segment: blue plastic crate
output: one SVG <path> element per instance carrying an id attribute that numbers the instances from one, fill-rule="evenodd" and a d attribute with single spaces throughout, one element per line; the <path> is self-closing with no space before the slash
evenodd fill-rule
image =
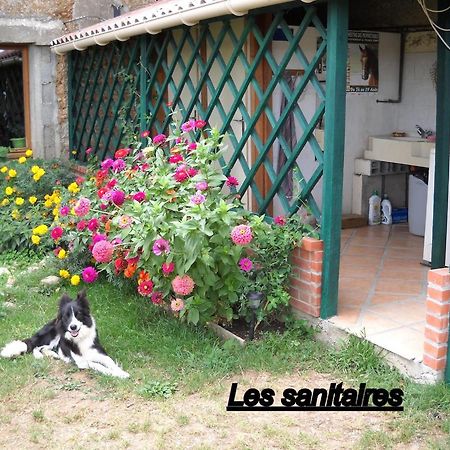
<path id="1" fill-rule="evenodd" d="M 408 208 L 393 208 L 392 213 L 392 222 L 393 224 L 400 223 L 406 223 L 408 220 Z"/>

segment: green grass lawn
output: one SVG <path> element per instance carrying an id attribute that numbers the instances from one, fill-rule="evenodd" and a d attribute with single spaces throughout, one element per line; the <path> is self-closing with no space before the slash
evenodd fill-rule
<path id="1" fill-rule="evenodd" d="M 385 430 L 366 430 L 360 441 L 360 448 L 389 448 L 400 443 L 423 442 L 427 448 L 450 448 L 450 388 L 442 383 L 432 386 L 419 385 L 408 380 L 385 364 L 377 351 L 371 344 L 352 336 L 337 349 L 318 342 L 307 325 L 300 323 L 284 334 L 267 334 L 263 340 L 252 343 L 243 348 L 233 342 L 222 342 L 208 329 L 190 326 L 180 322 L 132 291 L 102 281 L 88 287 L 88 296 L 102 342 L 108 352 L 131 376 L 129 380 L 120 380 L 92 373 L 93 388 L 99 395 L 119 399 L 141 398 L 162 401 L 174 396 L 185 397 L 195 393 L 213 395 L 218 385 L 246 372 L 268 373 L 273 377 L 311 372 L 331 375 L 335 380 L 344 381 L 347 386 L 367 382 L 370 386 L 387 388 L 400 387 L 405 391 L 404 413 L 396 414 Z M 11 340 L 28 337 L 55 315 L 58 299 L 64 291 L 75 298 L 77 288 L 63 286 L 55 289 L 40 288 L 40 280 L 52 271 L 49 267 L 29 273 L 19 275 L 13 288 L 4 289 L 5 279 L 0 279 L 1 292 L 0 301 L 0 347 Z M 68 374 L 62 389 L 69 390 L 77 388 L 77 380 L 70 377 L 78 371 L 76 367 L 49 360 L 35 360 L 30 354 L 14 360 L 0 360 L 0 401 L 7 399 L 11 402 L 20 392 L 22 387 L 39 379 L 56 382 L 54 376 L 55 364 Z M 36 410 L 34 420 L 38 421 L 42 411 Z M 16 304 L 13 308 L 3 306 L 6 301 Z"/>

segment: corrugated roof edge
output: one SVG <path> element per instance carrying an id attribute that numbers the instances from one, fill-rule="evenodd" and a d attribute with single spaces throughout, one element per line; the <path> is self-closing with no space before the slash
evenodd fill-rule
<path id="1" fill-rule="evenodd" d="M 296 2 L 310 3 L 316 0 L 174 0 L 160 3 L 154 3 L 148 6 L 118 17 L 110 19 L 53 40 L 51 44 L 52 50 L 58 54 L 63 54 L 72 50 L 83 50 L 90 46 L 97 45 L 105 45 L 114 40 L 124 41 L 134 36 L 146 33 L 156 34 L 166 29 L 181 25 L 192 26 L 203 20 L 230 14 L 237 16 L 246 15 L 250 10 L 278 4 Z"/>

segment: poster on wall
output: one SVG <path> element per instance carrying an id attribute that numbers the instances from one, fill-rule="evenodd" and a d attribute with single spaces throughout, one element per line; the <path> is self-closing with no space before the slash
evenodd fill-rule
<path id="1" fill-rule="evenodd" d="M 348 37 L 348 55 L 347 78 L 347 92 L 360 93 L 369 93 L 378 92 L 379 79 L 378 60 L 379 38 L 379 33 L 373 32 L 366 32 L 350 31 Z"/>

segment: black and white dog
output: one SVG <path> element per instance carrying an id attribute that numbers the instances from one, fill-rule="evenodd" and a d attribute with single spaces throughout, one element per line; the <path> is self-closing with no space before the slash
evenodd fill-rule
<path id="1" fill-rule="evenodd" d="M 74 362 L 80 370 L 89 368 L 105 374 L 121 378 L 128 378 L 129 374 L 120 368 L 106 353 L 100 343 L 96 330 L 95 321 L 91 314 L 85 291 L 81 291 L 75 301 L 64 294 L 60 300 L 57 317 L 47 324 L 30 338 L 22 341 L 12 341 L 1 350 L 0 357 L 9 358 L 32 352 L 35 358 L 39 359 L 48 356 L 62 360 L 67 363 Z"/>

